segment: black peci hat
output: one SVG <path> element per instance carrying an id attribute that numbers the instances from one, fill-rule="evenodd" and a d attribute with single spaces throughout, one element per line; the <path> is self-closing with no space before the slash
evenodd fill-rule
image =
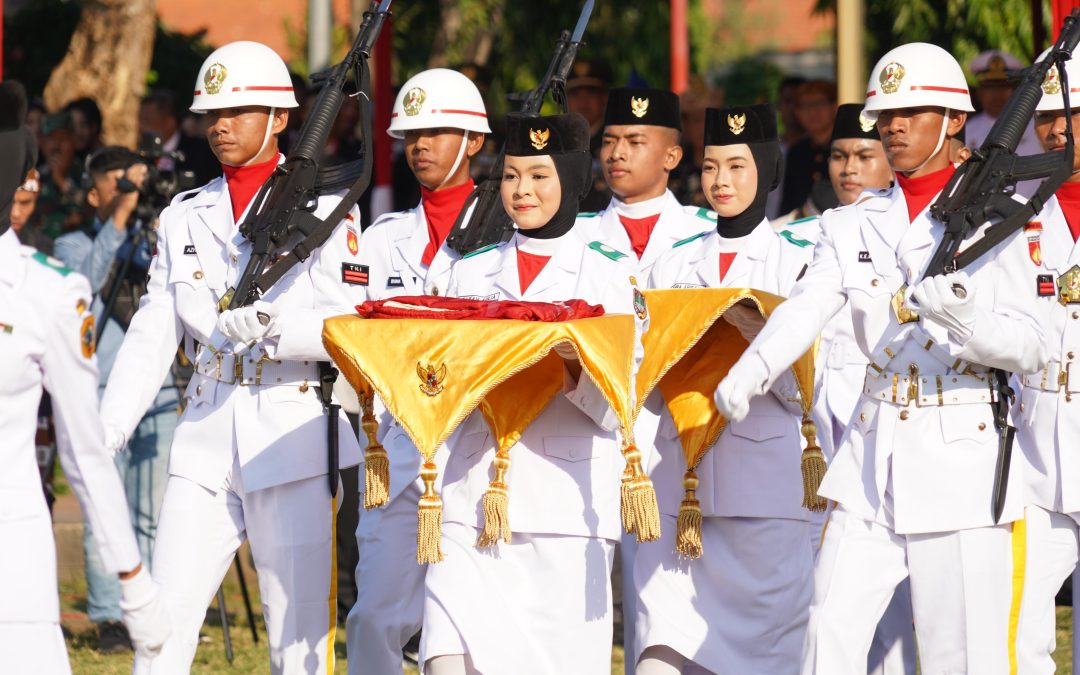
<path id="1" fill-rule="evenodd" d="M 775 108 L 770 104 L 758 104 L 758 105 L 721 108 L 706 108 L 704 142 L 705 146 L 714 146 L 778 142 L 776 115 Z"/>
<path id="2" fill-rule="evenodd" d="M 681 118 L 679 97 L 672 91 L 660 89 L 642 88 L 616 88 L 609 91 L 604 120 L 604 125 L 650 125 L 671 128 L 681 131 Z"/>
<path id="3" fill-rule="evenodd" d="M 588 123 L 583 116 L 577 113 L 568 113 L 552 116 L 536 117 L 513 114 L 508 115 L 506 133 L 506 154 L 512 156 L 528 156 L 551 155 L 572 152 L 589 152 L 590 131 Z"/>
<path id="4" fill-rule="evenodd" d="M 850 103 L 838 106 L 831 141 L 839 139 L 866 139 L 881 141 L 874 121 L 868 119 L 862 115 L 863 104 Z"/>

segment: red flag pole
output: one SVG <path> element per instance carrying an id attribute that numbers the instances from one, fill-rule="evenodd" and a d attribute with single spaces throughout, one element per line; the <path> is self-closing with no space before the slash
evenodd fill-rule
<path id="1" fill-rule="evenodd" d="M 4 80 L 3 79 L 3 0 L 0 0 L 0 81 Z"/>
<path id="2" fill-rule="evenodd" d="M 670 88 L 677 94 L 681 94 L 687 89 L 689 82 L 689 55 L 687 13 L 688 0 L 670 0 L 670 39 L 671 61 Z"/>
<path id="3" fill-rule="evenodd" d="M 393 207 L 391 139 L 386 132 L 390 124 L 394 95 L 391 79 L 392 75 L 393 16 L 387 18 L 374 49 L 374 109 L 372 131 L 374 138 L 370 139 L 373 143 L 374 183 L 371 196 L 371 221 L 384 213 L 391 211 Z"/>

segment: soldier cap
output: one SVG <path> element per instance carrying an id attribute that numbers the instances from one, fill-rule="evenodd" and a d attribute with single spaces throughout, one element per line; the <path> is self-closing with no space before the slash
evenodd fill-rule
<path id="1" fill-rule="evenodd" d="M 778 142 L 778 138 L 775 108 L 770 104 L 758 104 L 756 105 L 706 109 L 704 140 L 705 146 L 714 146 Z"/>
<path id="2" fill-rule="evenodd" d="M 682 131 L 679 97 L 672 91 L 660 89 L 626 87 L 609 90 L 603 126 L 622 125 L 647 125 L 664 127 Z"/>
<path id="3" fill-rule="evenodd" d="M 837 110 L 831 141 L 842 139 L 866 139 L 880 141 L 880 136 L 875 123 L 862 115 L 863 104 L 848 103 L 840 105 Z"/>
<path id="4" fill-rule="evenodd" d="M 584 117 L 578 113 L 568 113 L 553 116 L 535 117 L 513 114 L 508 115 L 506 133 L 506 154 L 512 156 L 536 156 L 561 154 L 573 152 L 589 152 L 590 132 L 588 124 Z"/>

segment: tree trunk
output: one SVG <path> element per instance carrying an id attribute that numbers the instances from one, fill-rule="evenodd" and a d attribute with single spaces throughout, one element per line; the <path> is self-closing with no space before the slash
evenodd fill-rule
<path id="1" fill-rule="evenodd" d="M 72 100 L 88 96 L 98 103 L 103 115 L 103 142 L 135 148 L 138 136 L 137 120 L 139 101 L 145 93 L 145 80 L 151 61 L 156 22 L 156 0 L 85 0 L 82 14 L 64 59 L 53 71 L 44 91 L 45 103 L 48 110 L 57 110 Z"/>
<path id="2" fill-rule="evenodd" d="M 467 3 L 460 0 L 439 0 L 440 12 L 439 28 L 435 37 L 428 66 L 432 68 L 467 63 L 486 65 L 490 58 L 495 36 L 502 28 L 506 0 L 471 0 Z"/>

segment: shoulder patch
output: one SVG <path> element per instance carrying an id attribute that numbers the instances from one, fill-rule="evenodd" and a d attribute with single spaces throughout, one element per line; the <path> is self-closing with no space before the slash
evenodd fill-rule
<path id="1" fill-rule="evenodd" d="M 593 212 L 582 212 L 577 214 L 577 218 L 591 218 L 599 216 L 601 212 L 595 211 Z"/>
<path id="2" fill-rule="evenodd" d="M 818 215 L 807 216 L 802 218 L 791 221 L 788 225 L 795 225 L 812 221 L 821 217 Z"/>
<path id="3" fill-rule="evenodd" d="M 703 237 L 707 235 L 711 231 L 704 231 L 676 242 L 672 246 L 672 248 L 676 248 L 694 241 Z"/>
<path id="4" fill-rule="evenodd" d="M 588 244 L 588 248 L 589 248 L 597 252 L 614 261 L 617 261 L 627 257 L 627 254 L 621 252 L 599 241 L 593 241 Z"/>
<path id="5" fill-rule="evenodd" d="M 31 256 L 33 260 L 57 272 L 65 277 L 73 271 L 66 266 L 59 260 L 39 251 L 35 251 Z"/>
<path id="6" fill-rule="evenodd" d="M 802 248 L 812 245 L 812 242 L 807 240 L 798 238 L 789 230 L 785 229 L 778 234 L 790 243 Z"/>
<path id="7" fill-rule="evenodd" d="M 480 254 L 497 248 L 499 244 L 491 244 L 471 252 L 467 253 L 461 257 L 462 260 L 470 258 Z"/>
<path id="8" fill-rule="evenodd" d="M 704 207 L 684 206 L 684 211 L 688 214 L 710 222 L 715 223 L 718 215 L 713 211 Z"/>

